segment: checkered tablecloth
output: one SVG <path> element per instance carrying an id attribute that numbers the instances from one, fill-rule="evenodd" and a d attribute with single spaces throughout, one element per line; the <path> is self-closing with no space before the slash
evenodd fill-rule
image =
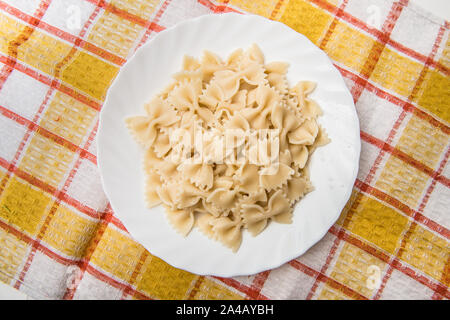
<path id="1" fill-rule="evenodd" d="M 450 170 L 449 159 L 450 109 L 450 53 L 449 24 L 404 1 L 374 0 L 241 0 L 221 1 L 199 0 L 0 0 L 0 280 L 17 288 L 34 298 L 71 299 L 357 299 L 450 299 Z M 101 187 L 96 161 L 95 139 L 99 114 L 107 89 L 121 67 L 142 44 L 162 30 L 188 18 L 231 11 L 258 14 L 284 23 L 306 36 L 328 54 L 342 74 L 354 98 L 361 125 L 362 148 L 359 173 L 351 197 L 340 218 L 323 239 L 304 255 L 276 269 L 248 277 L 222 278 L 198 276 L 172 267 L 150 254 L 132 239 L 110 208 Z"/>

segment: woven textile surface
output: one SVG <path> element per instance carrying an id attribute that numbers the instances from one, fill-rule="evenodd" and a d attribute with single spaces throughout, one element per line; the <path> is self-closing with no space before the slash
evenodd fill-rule
<path id="1" fill-rule="evenodd" d="M 227 1 L 187 0 L 0 0 L 0 280 L 37 299 L 450 299 L 450 166 L 448 162 L 450 151 L 450 23 L 430 15 L 407 1 L 371 0 L 233 0 Z M 99 113 L 108 88 L 121 67 L 141 45 L 161 31 L 183 20 L 205 14 L 216 14 L 233 11 L 256 14 L 284 23 L 307 37 L 328 54 L 343 76 L 354 98 L 360 121 L 362 148 L 359 173 L 350 199 L 337 222 L 322 240 L 301 257 L 273 270 L 247 277 L 223 278 L 198 276 L 172 267 L 150 254 L 130 236 L 112 211 L 102 190 L 96 162 L 95 140 Z"/>

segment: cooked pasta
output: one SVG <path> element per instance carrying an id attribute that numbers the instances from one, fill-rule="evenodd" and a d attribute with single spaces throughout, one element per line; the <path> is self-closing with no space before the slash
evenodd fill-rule
<path id="1" fill-rule="evenodd" d="M 145 197 L 148 208 L 163 204 L 166 210 L 167 219 L 174 229 L 185 237 L 193 228 L 198 227 L 207 237 L 219 241 L 236 253 L 241 244 L 244 230 L 255 236 L 262 232 L 271 222 L 288 224 L 292 222 L 293 208 L 298 201 L 313 189 L 307 169 L 310 157 L 316 148 L 329 142 L 327 135 L 316 119 L 323 113 L 318 104 L 308 96 L 317 87 L 313 81 L 300 81 L 290 89 L 286 76 L 288 64 L 284 62 L 265 63 L 263 54 L 256 44 L 245 51 L 241 49 L 235 50 L 225 61 L 212 52 L 205 51 L 201 59 L 185 56 L 181 71 L 175 74 L 171 83 L 144 106 L 144 114 L 127 118 L 126 123 L 132 136 L 144 149 L 143 168 L 146 178 Z"/>

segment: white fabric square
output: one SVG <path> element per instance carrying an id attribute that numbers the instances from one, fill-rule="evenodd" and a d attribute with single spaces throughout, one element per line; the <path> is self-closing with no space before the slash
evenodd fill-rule
<path id="1" fill-rule="evenodd" d="M 368 25 L 373 28 L 380 30 L 388 15 L 392 5 L 392 1 L 388 0 L 350 0 L 346 6 L 345 11 Z"/>
<path id="2" fill-rule="evenodd" d="M 12 161 L 16 153 L 25 134 L 27 129 L 25 126 L 18 123 L 0 114 L 0 133 L 1 137 L 0 142 L 0 157 L 4 159 L 9 162 Z"/>
<path id="3" fill-rule="evenodd" d="M 103 191 L 99 173 L 97 166 L 87 159 L 83 159 L 67 191 L 68 195 L 95 210 L 103 210 L 107 203 L 107 199 Z"/>
<path id="4" fill-rule="evenodd" d="M 334 235 L 328 232 L 319 242 L 312 247 L 303 255 L 297 259 L 297 260 L 306 265 L 316 270 L 316 271 L 320 271 L 331 249 L 336 238 Z"/>
<path id="5" fill-rule="evenodd" d="M 96 278 L 87 272 L 85 272 L 83 277 L 76 290 L 74 296 L 74 300 L 116 300 L 122 298 L 122 290 L 116 288 Z"/>
<path id="6" fill-rule="evenodd" d="M 439 182 L 436 182 L 436 185 L 428 200 L 427 204 L 424 209 L 423 214 L 427 217 L 443 226 L 448 229 L 450 229 L 450 216 L 448 213 L 450 206 L 450 189 Z"/>
<path id="7" fill-rule="evenodd" d="M 387 100 L 379 97 L 375 94 L 366 90 L 363 91 L 356 105 L 356 110 L 359 116 L 360 126 L 361 130 L 383 141 L 387 139 L 390 132 L 402 111 L 402 110 L 399 106 L 395 105 Z"/>
<path id="8" fill-rule="evenodd" d="M 83 27 L 95 9 L 97 7 L 88 1 L 70 0 L 63 1 L 52 1 L 43 18 L 42 21 L 64 31 L 76 36 L 78 36 Z"/>
<path id="9" fill-rule="evenodd" d="M 427 297 L 431 298 L 434 292 L 429 288 L 423 285 L 417 281 L 397 270 L 394 270 L 390 278 L 389 278 L 381 296 L 381 299 L 392 300 L 422 300 L 427 298 Z"/>
<path id="10" fill-rule="evenodd" d="M 261 291 L 261 293 L 269 298 L 275 299 L 302 300 L 306 298 L 315 281 L 314 277 L 310 276 L 286 263 L 285 265 L 271 271 Z"/>
<path id="11" fill-rule="evenodd" d="M 196 1 L 174 0 L 169 3 L 169 5 L 164 11 L 160 20 L 158 24 L 164 27 L 168 28 L 181 21 L 203 15 L 213 13 L 210 9 L 200 3 Z"/>
<path id="12" fill-rule="evenodd" d="M 32 120 L 42 104 L 49 89 L 49 86 L 39 81 L 34 79 L 23 73 L 14 69 L 7 79 L 0 91 L 0 105 L 30 120 Z"/>
<path id="13" fill-rule="evenodd" d="M 361 152 L 360 156 L 358 176 L 357 176 L 359 180 L 364 181 L 369 173 L 380 151 L 381 150 L 377 147 L 363 140 L 361 140 Z"/>
<path id="14" fill-rule="evenodd" d="M 39 7 L 39 4 L 43 1 L 39 0 L 6 0 L 2 1 L 5 2 L 10 5 L 29 15 L 33 15 L 35 12 Z"/>
<path id="15" fill-rule="evenodd" d="M 439 31 L 439 25 L 435 23 L 430 23 L 429 19 L 414 10 L 408 9 L 402 11 L 390 36 L 392 40 L 396 41 L 413 50 L 426 56 L 428 56 L 431 52 Z"/>
<path id="16" fill-rule="evenodd" d="M 61 299 L 66 291 L 66 285 L 69 274 L 67 270 L 68 267 L 50 258 L 46 255 L 37 250 L 30 266 L 25 276 L 23 286 L 21 287 L 21 291 L 35 298 L 53 299 Z"/>

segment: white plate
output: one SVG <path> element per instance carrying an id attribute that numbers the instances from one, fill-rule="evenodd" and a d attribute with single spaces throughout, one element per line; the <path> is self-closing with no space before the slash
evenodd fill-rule
<path id="1" fill-rule="evenodd" d="M 137 51 L 135 55 L 122 69 L 111 87 L 101 112 L 98 136 L 98 160 L 103 186 L 115 213 L 135 239 L 153 254 L 175 267 L 197 274 L 227 277 L 253 274 L 279 266 L 299 256 L 321 239 L 335 222 L 349 197 L 357 174 L 360 149 L 359 124 L 352 97 L 339 73 L 325 54 L 305 37 L 284 25 L 258 16 L 227 13 L 222 15 L 207 15 L 183 22 L 162 32 Z M 267 61 L 285 61 L 290 63 L 288 78 L 291 86 L 300 80 L 314 80 L 319 84 L 312 97 L 319 103 L 325 114 L 318 120 L 326 129 L 332 142 L 318 149 L 311 160 L 311 179 L 315 189 L 295 206 L 293 223 L 289 225 L 272 223 L 256 238 L 244 231 L 242 244 L 237 254 L 208 238 L 195 229 L 184 239 L 167 222 L 162 207 L 147 209 L 144 203 L 144 176 L 141 166 L 142 152 L 125 127 L 124 120 L 127 116 L 143 113 L 143 104 L 168 84 L 172 74 L 180 70 L 183 55 L 200 56 L 205 49 L 215 52 L 224 58 L 236 48 L 247 48 L 253 43 L 259 44 Z"/>

